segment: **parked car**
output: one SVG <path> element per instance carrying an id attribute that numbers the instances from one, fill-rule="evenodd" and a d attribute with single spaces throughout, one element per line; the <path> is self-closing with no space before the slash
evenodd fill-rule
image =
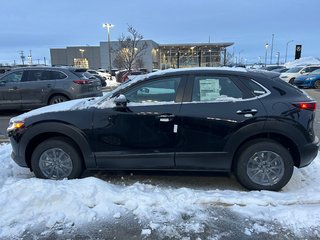
<path id="1" fill-rule="evenodd" d="M 100 80 L 101 85 L 102 87 L 106 87 L 107 86 L 106 79 L 100 75 L 98 74 L 91 74 L 92 76 Z"/>
<path id="2" fill-rule="evenodd" d="M 283 73 L 289 70 L 288 68 L 280 68 L 272 70 L 273 72 L 282 73 Z"/>
<path id="3" fill-rule="evenodd" d="M 99 68 L 97 71 L 99 75 L 103 77 L 107 80 L 111 80 L 111 74 L 105 69 Z"/>
<path id="4" fill-rule="evenodd" d="M 112 87 L 113 88 L 119 85 L 119 84 L 116 80 L 116 78 L 109 73 L 108 72 L 107 70 L 103 69 L 98 69 L 97 72 L 98 70 L 99 74 L 106 77 L 106 84 L 108 87 Z"/>
<path id="5" fill-rule="evenodd" d="M 126 82 L 127 80 L 132 79 L 139 75 L 143 75 L 147 73 L 145 71 L 141 71 L 123 70 L 124 71 L 120 71 L 116 76 L 117 76 L 117 81 L 120 83 Z"/>
<path id="6" fill-rule="evenodd" d="M 294 79 L 302 75 L 306 75 L 315 70 L 319 69 L 320 67 L 320 66 L 298 66 L 300 67 L 295 67 L 291 68 L 285 72 L 280 75 L 280 78 L 283 80 L 292 84 L 294 83 Z"/>
<path id="7" fill-rule="evenodd" d="M 266 66 L 261 68 L 262 70 L 273 71 L 279 69 L 284 69 L 285 67 L 286 66 L 278 65 L 268 65 L 270 66 Z"/>
<path id="8" fill-rule="evenodd" d="M 90 74 L 86 75 L 83 69 L 56 67 L 27 67 L 23 68 L 17 68 L 10 71 L 0 77 L 0 109 L 31 109 L 61 102 L 73 99 L 100 96 L 102 96 L 100 80 L 93 78 Z"/>
<path id="9" fill-rule="evenodd" d="M 79 100 L 60 104 L 58 108 L 51 106 L 26 113 L 11 119 L 8 132 L 12 146 L 12 158 L 19 166 L 31 168 L 36 177 L 52 179 L 78 178 L 85 169 L 128 170 L 153 170 L 186 172 L 191 171 L 205 171 L 232 172 L 245 188 L 259 190 L 279 190 L 290 180 L 295 166 L 300 168 L 309 165 L 318 153 L 319 141 L 314 132 L 313 125 L 315 117 L 316 102 L 299 89 L 280 80 L 274 73 L 221 68 L 216 70 L 203 68 L 160 71 L 146 75 L 142 75 L 122 85 L 102 98 Z"/>
<path id="10" fill-rule="evenodd" d="M 313 88 L 320 89 L 320 69 L 318 69 L 314 71 L 307 75 L 305 75 L 298 77 L 294 80 L 294 85 L 299 86 L 297 87 L 308 88 Z"/>

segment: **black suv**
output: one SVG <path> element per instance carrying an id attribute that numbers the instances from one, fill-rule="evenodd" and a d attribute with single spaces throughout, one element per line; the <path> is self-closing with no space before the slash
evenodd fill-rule
<path id="1" fill-rule="evenodd" d="M 37 177 L 53 179 L 78 178 L 85 169 L 132 170 L 203 171 L 232 172 L 243 186 L 249 189 L 279 190 L 290 180 L 294 167 L 304 167 L 311 163 L 318 153 L 319 141 L 314 133 L 313 126 L 315 116 L 316 102 L 299 89 L 284 82 L 277 78 L 278 74 L 242 70 L 210 69 L 205 68 L 161 71 L 138 77 L 122 85 L 102 98 L 70 102 L 57 105 L 58 109 L 50 107 L 30 112 L 11 119 L 8 131 L 13 149 L 12 158 L 21 166 L 30 168 Z"/>
<path id="2" fill-rule="evenodd" d="M 23 68 L 16 68 L 0 77 L 0 110 L 7 109 L 31 109 L 51 104 L 62 102 L 73 99 L 89 97 L 102 96 L 100 79 L 98 80 L 88 73 L 83 72 L 82 69 L 57 67 L 25 67 Z"/>

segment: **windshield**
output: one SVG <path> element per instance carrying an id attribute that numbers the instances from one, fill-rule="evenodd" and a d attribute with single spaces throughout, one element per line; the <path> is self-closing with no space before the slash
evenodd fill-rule
<path id="1" fill-rule="evenodd" d="M 296 67 L 292 68 L 285 72 L 288 73 L 296 73 L 300 71 L 303 67 Z"/>

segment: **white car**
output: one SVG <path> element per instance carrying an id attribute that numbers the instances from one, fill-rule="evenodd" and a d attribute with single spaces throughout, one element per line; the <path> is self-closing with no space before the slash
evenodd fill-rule
<path id="1" fill-rule="evenodd" d="M 115 87 L 119 85 L 119 84 L 116 80 L 114 76 L 113 78 L 109 72 L 105 69 L 99 69 L 95 72 L 98 72 L 98 74 L 106 79 L 106 83 L 108 87 Z"/>
<path id="2" fill-rule="evenodd" d="M 302 75 L 306 75 L 315 70 L 319 69 L 320 67 L 320 66 L 298 66 L 296 67 L 290 68 L 289 70 L 285 72 L 280 74 L 280 78 L 285 81 L 290 83 L 293 84 L 295 78 L 296 78 Z"/>

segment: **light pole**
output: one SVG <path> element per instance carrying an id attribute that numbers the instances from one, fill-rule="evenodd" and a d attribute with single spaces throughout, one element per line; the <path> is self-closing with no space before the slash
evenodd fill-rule
<path id="1" fill-rule="evenodd" d="M 285 60 L 285 64 L 287 61 L 287 55 L 288 47 L 289 43 L 293 42 L 295 40 L 291 40 L 287 42 L 286 45 L 286 49 Z"/>
<path id="2" fill-rule="evenodd" d="M 110 28 L 114 27 L 115 26 L 109 23 L 106 23 L 102 25 L 103 28 L 107 28 L 108 36 L 108 44 L 109 60 L 109 72 L 110 74 L 112 69 L 111 60 L 111 56 L 110 41 Z"/>
<path id="3" fill-rule="evenodd" d="M 280 52 L 277 52 L 277 65 L 279 65 L 280 56 Z"/>
<path id="4" fill-rule="evenodd" d="M 272 34 L 272 38 L 271 49 L 270 64 L 272 64 L 272 61 L 273 49 L 274 35 L 275 34 Z"/>
<path id="5" fill-rule="evenodd" d="M 265 66 L 266 68 L 267 60 L 267 52 L 269 45 L 267 42 L 265 45 L 266 52 L 265 50 Z"/>

